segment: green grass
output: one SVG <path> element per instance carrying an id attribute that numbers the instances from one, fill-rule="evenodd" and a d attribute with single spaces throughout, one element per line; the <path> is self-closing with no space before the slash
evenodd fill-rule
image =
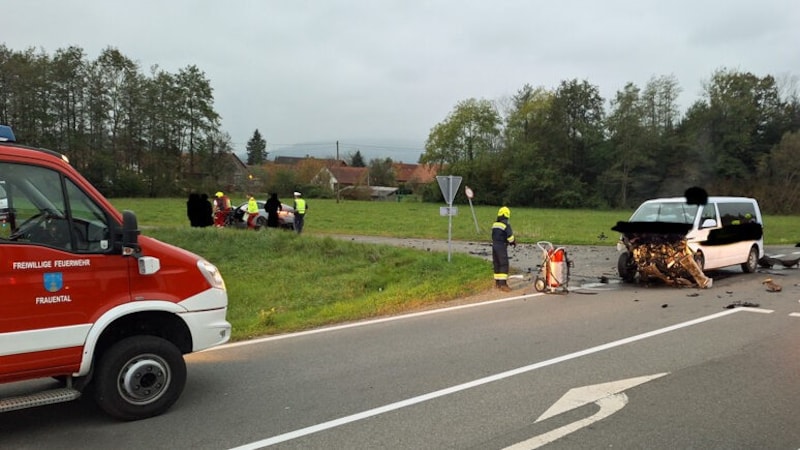
<path id="1" fill-rule="evenodd" d="M 343 201 L 310 199 L 305 230 L 301 237 L 290 231 L 265 229 L 260 231 L 188 227 L 184 199 L 111 199 L 116 208 L 135 210 L 143 233 L 202 255 L 219 267 L 227 284 L 229 296 L 229 319 L 234 326 L 233 340 L 293 331 L 407 311 L 487 290 L 492 286 L 491 263 L 472 256 L 453 254 L 449 263 L 446 252 L 427 252 L 387 246 L 361 244 L 329 237 L 335 233 L 410 238 L 448 239 L 448 218 L 439 215 L 441 204 Z M 512 207 L 511 222 L 517 239 L 524 243 L 546 240 L 558 245 L 615 245 L 617 234 L 609 229 L 618 221 L 628 219 L 630 211 L 556 210 Z M 469 205 L 459 205 L 459 215 L 452 220 L 452 240 L 489 241 L 489 231 L 498 207 L 475 206 L 478 232 Z M 800 241 L 798 218 L 793 216 L 765 216 L 765 240 L 768 245 L 792 245 Z M 604 241 L 597 237 L 602 233 L 608 237 Z"/>
<path id="2" fill-rule="evenodd" d="M 316 235 L 333 234 L 349 234 L 415 238 L 448 239 L 448 218 L 439 215 L 440 204 L 409 202 L 395 202 L 337 201 L 325 199 L 309 199 L 309 211 L 306 217 L 305 232 Z M 512 207 L 511 223 L 516 236 L 521 242 L 528 243 L 544 240 L 560 245 L 614 245 L 617 234 L 610 229 L 619 221 L 626 221 L 633 211 L 539 209 Z M 185 199 L 112 199 L 112 203 L 119 209 L 133 209 L 137 214 L 142 229 L 167 226 L 188 226 L 185 208 Z M 478 232 L 469 205 L 458 205 L 458 214 L 452 220 L 452 239 L 465 241 L 488 240 L 488 230 L 495 218 L 498 206 L 476 206 L 474 210 L 479 230 Z M 765 244 L 770 245 L 785 245 L 800 242 L 800 217 L 766 215 L 764 219 L 765 231 Z M 244 198 L 233 198 L 234 205 L 244 202 Z M 604 240 L 598 239 L 601 232 L 609 238 Z M 287 203 L 291 204 L 291 200 L 283 199 Z"/>
<path id="3" fill-rule="evenodd" d="M 465 255 L 453 254 L 449 263 L 446 253 L 427 252 L 382 245 L 364 245 L 328 237 L 319 237 L 279 230 L 263 230 L 259 231 L 208 228 L 196 229 L 169 226 L 148 230 L 147 234 L 202 255 L 219 267 L 225 279 L 229 296 L 229 320 L 234 326 L 233 336 L 236 340 L 267 334 L 294 331 L 330 324 L 398 313 L 475 293 L 491 287 L 491 266 L 489 262 Z"/>

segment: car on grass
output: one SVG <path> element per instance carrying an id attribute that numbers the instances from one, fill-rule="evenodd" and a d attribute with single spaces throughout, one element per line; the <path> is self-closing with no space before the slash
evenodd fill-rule
<path id="1" fill-rule="evenodd" d="M 294 208 L 282 202 L 281 209 L 278 213 L 278 224 L 279 228 L 292 229 L 294 225 Z M 265 210 L 266 201 L 257 200 L 258 210 L 258 216 L 256 220 L 256 225 L 260 227 L 266 227 L 268 220 L 268 214 Z M 246 226 L 244 218 L 248 208 L 247 201 L 234 208 L 235 225 L 240 226 Z"/>

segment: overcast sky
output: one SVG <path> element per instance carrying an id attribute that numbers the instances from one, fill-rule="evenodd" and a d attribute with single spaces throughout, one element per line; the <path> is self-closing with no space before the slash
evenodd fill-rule
<path id="1" fill-rule="evenodd" d="M 40 48 L 49 54 L 72 45 L 82 47 L 91 61 L 110 45 L 138 64 L 145 75 L 154 64 L 172 73 L 193 64 L 203 71 L 214 89 L 215 106 L 239 153 L 257 128 L 264 135 L 272 156 L 304 156 L 285 146 L 308 142 L 323 142 L 330 157 L 338 139 L 343 157 L 358 147 L 367 158 L 390 157 L 396 161 L 416 162 L 432 127 L 444 120 L 458 102 L 469 98 L 496 100 L 511 96 L 526 84 L 553 89 L 563 80 L 586 80 L 597 87 L 607 101 L 629 81 L 643 87 L 654 76 L 675 75 L 683 92 L 679 101 L 684 108 L 699 98 L 703 83 L 719 67 L 751 72 L 759 76 L 795 77 L 800 76 L 800 0 L 723 1 L 681 0 L 550 0 L 436 0 L 281 0 L 0 0 L 2 18 L 0 41 L 13 50 Z M 379 142 L 389 146 L 379 149 L 369 145 Z"/>

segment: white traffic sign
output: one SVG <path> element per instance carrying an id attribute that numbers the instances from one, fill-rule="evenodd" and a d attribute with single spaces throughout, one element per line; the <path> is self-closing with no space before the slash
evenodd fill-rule
<path id="1" fill-rule="evenodd" d="M 454 216 L 458 215 L 458 208 L 453 206 L 446 206 L 444 207 L 440 207 L 440 216 Z"/>
<path id="2" fill-rule="evenodd" d="M 448 228 L 448 263 L 451 259 L 451 247 L 452 225 L 452 218 L 455 214 L 451 211 L 455 208 L 452 207 L 453 200 L 460 185 L 462 180 L 462 176 L 447 175 L 449 176 L 437 176 L 436 178 L 448 207 L 447 214 L 442 214 L 443 210 L 439 210 L 441 215 L 447 215 L 449 219 Z"/>
<path id="3" fill-rule="evenodd" d="M 467 197 L 470 200 L 474 198 L 474 194 L 471 188 L 467 186 L 465 188 L 465 194 Z"/>
<path id="4" fill-rule="evenodd" d="M 457 176 L 449 175 L 447 176 L 436 176 L 437 181 L 439 185 L 441 191 L 444 197 L 445 201 L 448 205 L 452 205 L 453 200 L 462 181 L 462 176 Z"/>

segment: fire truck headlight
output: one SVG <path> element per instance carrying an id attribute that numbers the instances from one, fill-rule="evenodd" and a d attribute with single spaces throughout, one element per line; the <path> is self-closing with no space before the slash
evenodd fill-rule
<path id="1" fill-rule="evenodd" d="M 220 272 L 216 266 L 205 260 L 198 260 L 197 264 L 200 271 L 204 276 L 212 287 L 217 288 L 224 290 L 226 289 L 225 284 Z"/>

